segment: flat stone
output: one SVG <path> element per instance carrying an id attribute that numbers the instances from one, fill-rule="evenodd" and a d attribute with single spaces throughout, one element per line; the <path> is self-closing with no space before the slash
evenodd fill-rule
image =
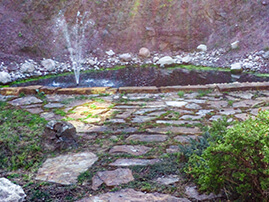
<path id="1" fill-rule="evenodd" d="M 165 111 L 157 111 L 149 113 L 148 112 L 147 116 L 156 117 L 163 115 L 164 114 L 168 112 Z"/>
<path id="2" fill-rule="evenodd" d="M 96 126 L 92 125 L 94 126 L 85 126 L 77 129 L 77 132 L 83 133 L 87 132 L 85 133 L 98 133 L 107 131 L 111 131 L 112 129 L 106 126 Z"/>
<path id="3" fill-rule="evenodd" d="M 226 101 L 208 101 L 207 104 L 209 104 L 211 108 L 217 109 L 224 108 L 228 106 L 228 102 Z"/>
<path id="4" fill-rule="evenodd" d="M 96 176 L 93 177 L 92 181 L 92 188 L 93 190 L 97 190 L 99 186 L 103 183 L 104 183 L 108 186 L 115 186 L 128 183 L 129 182 L 134 180 L 131 169 L 126 169 L 119 168 L 113 171 L 109 171 L 97 172 Z"/>
<path id="5" fill-rule="evenodd" d="M 144 115 L 146 113 L 155 112 L 153 111 L 162 110 L 165 108 L 145 108 L 137 110 L 134 114 L 137 115 Z"/>
<path id="6" fill-rule="evenodd" d="M 215 110 L 212 109 L 206 110 L 207 109 L 204 109 L 200 110 L 195 114 L 203 117 L 205 116 L 211 112 Z"/>
<path id="7" fill-rule="evenodd" d="M 244 108 L 255 107 L 253 106 L 258 105 L 262 103 L 263 103 L 263 101 L 257 100 L 244 100 L 242 101 L 233 103 L 233 107 L 236 108 Z"/>
<path id="8" fill-rule="evenodd" d="M 120 87 L 119 89 L 119 93 L 159 93 L 159 89 L 157 87 L 153 86 L 147 86 L 143 87 Z"/>
<path id="9" fill-rule="evenodd" d="M 136 145 L 137 146 L 129 145 L 120 145 L 118 146 L 114 146 L 114 147 L 110 149 L 109 153 L 112 154 L 122 153 L 126 153 L 137 156 L 145 154 L 152 148 L 144 146 Z"/>
<path id="10" fill-rule="evenodd" d="M 109 119 L 108 122 L 115 123 L 124 123 L 127 122 L 123 119 Z"/>
<path id="11" fill-rule="evenodd" d="M 141 201 L 148 202 L 191 202 L 191 201 L 185 198 L 179 198 L 166 194 L 162 194 L 154 192 L 155 193 L 146 193 L 138 191 L 136 191 L 132 189 L 125 189 L 115 192 L 111 192 L 103 194 L 97 196 L 93 196 L 79 200 L 78 202 L 95 202 L 100 201 L 105 202 L 132 202 L 130 201 L 137 202 Z"/>
<path id="12" fill-rule="evenodd" d="M 57 94 L 61 94 L 70 95 L 77 94 L 82 95 L 95 94 L 106 93 L 106 91 L 110 88 L 106 87 L 91 87 L 87 88 L 65 88 L 59 89 L 57 90 Z"/>
<path id="13" fill-rule="evenodd" d="M 77 182 L 77 178 L 80 173 L 84 172 L 94 164 L 98 159 L 98 157 L 94 154 L 90 152 L 81 152 L 83 153 L 78 153 L 65 155 L 61 155 L 57 157 L 53 158 L 50 158 L 45 161 L 42 166 L 38 171 L 37 175 L 35 179 L 39 180 L 67 185 L 73 184 Z"/>
<path id="14" fill-rule="evenodd" d="M 155 117 L 143 116 L 138 116 L 134 117 L 131 121 L 133 123 L 142 123 L 151 121 L 155 119 Z"/>
<path id="15" fill-rule="evenodd" d="M 226 108 L 219 111 L 221 112 L 218 112 L 222 115 L 228 115 L 226 116 L 232 115 L 237 113 L 241 113 L 241 110 L 239 109 L 236 110 L 232 108 Z"/>
<path id="16" fill-rule="evenodd" d="M 126 119 L 131 116 L 134 111 L 135 113 L 135 109 L 131 109 L 131 110 L 124 111 L 116 115 L 115 118 L 120 119 Z"/>
<path id="17" fill-rule="evenodd" d="M 33 104 L 29 105 L 25 105 L 19 106 L 23 109 L 36 108 L 41 108 L 42 106 L 42 104 Z"/>
<path id="18" fill-rule="evenodd" d="M 40 115 L 40 116 L 45 119 L 48 120 L 52 120 L 53 119 L 58 120 L 62 119 L 62 116 L 54 114 L 53 112 L 45 112 Z"/>
<path id="19" fill-rule="evenodd" d="M 154 181 L 161 184 L 166 185 L 175 184 L 173 183 L 179 182 L 180 179 L 179 178 L 177 175 L 170 175 L 166 177 L 160 177 L 155 180 Z"/>
<path id="20" fill-rule="evenodd" d="M 250 115 L 246 113 L 241 113 L 243 114 L 235 114 L 234 117 L 236 117 L 236 118 L 241 120 L 244 121 L 252 116 L 250 116 Z"/>
<path id="21" fill-rule="evenodd" d="M 138 166 L 136 165 L 142 166 L 151 165 L 159 162 L 161 160 L 157 159 L 118 159 L 114 162 L 109 164 L 111 166 L 123 167 L 134 166 Z"/>
<path id="22" fill-rule="evenodd" d="M 183 144 L 186 144 L 190 143 L 190 139 L 197 139 L 197 136 L 195 135 L 191 135 L 185 136 L 179 135 L 181 136 L 176 136 L 174 139 L 174 140 L 179 142 Z"/>
<path id="23" fill-rule="evenodd" d="M 148 132 L 155 133 L 160 133 L 164 134 L 171 133 L 175 134 L 190 135 L 196 135 L 201 134 L 201 130 L 200 129 L 196 127 L 192 128 L 184 127 L 175 127 L 169 126 L 171 127 L 155 128 L 151 128 L 147 129 Z"/>
<path id="24" fill-rule="evenodd" d="M 137 134 L 129 136 L 126 140 L 127 142 L 134 141 L 149 142 L 163 142 L 167 140 L 168 138 L 168 136 L 166 135 L 137 135 L 139 134 L 135 135 Z"/>
<path id="25" fill-rule="evenodd" d="M 164 124 L 177 125 L 192 124 L 196 124 L 200 122 L 196 121 L 193 121 L 179 120 L 157 120 L 156 123 L 159 124 Z"/>
<path id="26" fill-rule="evenodd" d="M 218 119 L 222 119 L 223 116 L 219 115 L 215 115 L 213 116 L 208 120 L 213 121 L 217 121 Z"/>
<path id="27" fill-rule="evenodd" d="M 174 107 L 183 107 L 188 104 L 188 102 L 182 101 L 167 101 L 166 104 L 167 106 Z"/>
<path id="28" fill-rule="evenodd" d="M 204 116 L 200 115 L 182 115 L 184 116 L 180 117 L 180 119 L 187 120 L 199 120 Z"/>
<path id="29" fill-rule="evenodd" d="M 229 95 L 235 97 L 244 99 L 248 99 L 248 100 L 252 99 L 254 95 L 252 93 L 242 92 L 244 93 L 240 92 L 230 92 Z"/>
<path id="30" fill-rule="evenodd" d="M 187 104 L 185 107 L 185 108 L 190 109 L 199 109 L 203 108 L 199 105 L 195 103 L 189 103 L 191 104 Z"/>
<path id="31" fill-rule="evenodd" d="M 199 194 L 199 192 L 197 190 L 196 186 L 192 186 L 190 187 L 186 187 L 185 195 L 186 193 L 189 197 L 190 198 L 194 199 L 198 201 L 207 201 L 215 199 L 222 197 L 222 195 L 221 194 L 217 195 L 216 195 L 212 193 L 208 194 L 210 195 L 204 194 Z"/>
<path id="32" fill-rule="evenodd" d="M 64 106 L 64 104 L 58 103 L 51 103 L 47 104 L 43 107 L 46 108 L 50 109 L 55 108 L 63 108 Z"/>
<path id="33" fill-rule="evenodd" d="M 25 96 L 27 97 L 18 98 L 9 102 L 9 104 L 16 106 L 26 105 L 35 104 L 43 103 L 43 101 L 39 99 L 34 96 Z"/>
<path id="34" fill-rule="evenodd" d="M 28 109 L 24 109 L 33 114 L 39 114 L 45 112 L 40 108 L 26 108 Z"/>

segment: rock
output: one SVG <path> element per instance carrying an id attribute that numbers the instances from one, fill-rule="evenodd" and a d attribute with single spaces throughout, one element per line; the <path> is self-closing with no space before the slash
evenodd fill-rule
<path id="1" fill-rule="evenodd" d="M 139 56 L 146 58 L 150 57 L 150 53 L 149 49 L 148 49 L 144 47 L 140 49 L 139 52 Z"/>
<path id="2" fill-rule="evenodd" d="M 60 108 L 64 107 L 64 104 L 58 103 L 51 103 L 47 104 L 43 107 L 46 108 L 51 109 L 56 108 Z"/>
<path id="3" fill-rule="evenodd" d="M 153 59 L 153 63 L 157 63 L 159 59 L 159 57 L 154 57 Z"/>
<path id="4" fill-rule="evenodd" d="M 120 60 L 124 62 L 128 62 L 132 61 L 132 57 L 131 54 L 127 53 L 125 53 L 120 55 L 119 56 Z"/>
<path id="5" fill-rule="evenodd" d="M 114 147 L 110 149 L 109 153 L 111 154 L 126 153 L 137 156 L 146 154 L 151 148 L 149 147 L 137 145 L 121 145 L 117 146 L 114 146 Z"/>
<path id="6" fill-rule="evenodd" d="M 33 73 L 35 70 L 35 66 L 32 62 L 26 61 L 28 62 L 23 63 L 21 67 L 21 72 L 26 73 Z"/>
<path id="7" fill-rule="evenodd" d="M 136 135 L 130 135 L 126 140 L 127 142 L 134 141 L 149 142 L 163 142 L 167 140 L 168 138 L 168 136 L 166 135 L 145 135 L 140 134 Z"/>
<path id="8" fill-rule="evenodd" d="M 54 60 L 50 59 L 43 59 L 41 62 L 41 64 L 44 68 L 45 70 L 51 72 L 49 71 L 54 71 L 55 69 L 55 64 Z"/>
<path id="9" fill-rule="evenodd" d="M 231 73 L 236 74 L 241 73 L 243 71 L 241 63 L 233 63 L 231 66 Z"/>
<path id="10" fill-rule="evenodd" d="M 123 167 L 134 166 L 138 165 L 141 166 L 151 165 L 159 162 L 159 159 L 118 159 L 114 162 L 109 164 L 111 166 Z"/>
<path id="11" fill-rule="evenodd" d="M 0 201 L 3 202 L 22 202 L 26 196 L 21 186 L 17 185 L 13 183 L 9 180 L 5 178 L 0 178 Z"/>
<path id="12" fill-rule="evenodd" d="M 94 154 L 90 152 L 80 152 L 82 153 L 77 153 L 65 155 L 61 155 L 57 157 L 53 158 L 47 159 L 39 170 L 35 179 L 44 181 L 57 183 L 65 185 L 68 185 L 73 184 L 77 182 L 77 178 L 80 173 L 84 172 L 92 166 L 98 159 L 98 157 Z"/>
<path id="13" fill-rule="evenodd" d="M 47 124 L 45 129 L 42 135 L 43 142 L 43 146 L 47 149 L 52 151 L 66 149 L 70 147 L 75 147 L 76 145 L 76 128 L 70 123 L 62 121 L 58 121 L 52 120 Z"/>
<path id="14" fill-rule="evenodd" d="M 155 180 L 155 182 L 165 185 L 168 185 L 173 184 L 179 181 L 180 180 L 178 176 L 176 175 L 170 175 L 166 177 L 160 177 Z"/>
<path id="15" fill-rule="evenodd" d="M 134 180 L 134 178 L 130 169 L 125 169 L 119 168 L 113 171 L 109 171 L 97 172 L 97 173 L 92 179 L 92 188 L 93 190 L 97 190 L 100 185 L 104 183 L 108 186 L 115 186 L 128 183 L 129 182 Z"/>
<path id="16" fill-rule="evenodd" d="M 269 51 L 265 51 L 267 52 L 263 53 L 262 57 L 267 60 L 269 60 Z"/>
<path id="17" fill-rule="evenodd" d="M 167 56 L 160 58 L 157 62 L 157 64 L 161 67 L 163 67 L 174 64 L 175 62 L 175 61 L 172 57 L 168 56 Z"/>
<path id="18" fill-rule="evenodd" d="M 195 135 L 186 135 L 188 136 L 182 135 L 178 135 L 180 136 L 177 136 L 173 139 L 176 141 L 181 143 L 182 144 L 186 144 L 190 143 L 191 139 L 195 139 L 193 140 L 197 139 L 197 136 Z"/>
<path id="19" fill-rule="evenodd" d="M 192 58 L 188 55 L 182 58 L 182 63 L 185 64 L 189 64 Z"/>
<path id="20" fill-rule="evenodd" d="M 220 195 L 222 194 L 216 195 L 212 193 L 208 194 L 210 195 L 202 194 L 200 195 L 197 190 L 196 187 L 197 186 L 193 186 L 191 187 L 186 187 L 186 191 L 185 192 L 189 197 L 198 201 L 207 201 L 216 199 L 222 197 L 222 195 Z"/>
<path id="21" fill-rule="evenodd" d="M 43 101 L 33 96 L 28 96 L 26 97 L 18 98 L 9 102 L 9 104 L 16 106 L 28 105 L 33 104 L 39 104 L 43 103 Z"/>
<path id="22" fill-rule="evenodd" d="M 138 191 L 136 191 L 132 189 L 126 189 L 115 192 L 111 192 L 103 194 L 97 196 L 93 196 L 79 200 L 78 202 L 94 202 L 100 201 L 120 202 L 135 201 L 156 202 L 191 202 L 191 201 L 185 198 L 178 198 L 167 194 L 153 193 L 146 193 Z"/>
<path id="23" fill-rule="evenodd" d="M 112 56 L 115 55 L 114 51 L 112 50 L 107 51 L 105 52 L 108 56 Z"/>
<path id="24" fill-rule="evenodd" d="M 166 104 L 167 106 L 174 107 L 182 107 L 188 104 L 188 102 L 182 101 L 167 101 Z"/>
<path id="25" fill-rule="evenodd" d="M 5 72 L 0 72 L 0 83 L 5 84 L 11 82 L 11 77 L 9 73 Z"/>
<path id="26" fill-rule="evenodd" d="M 200 44 L 197 48 L 198 51 L 206 52 L 207 50 L 207 46 L 203 44 Z"/>
<path id="27" fill-rule="evenodd" d="M 232 50 L 237 49 L 239 48 L 239 41 L 234 41 L 236 42 L 231 43 L 231 49 L 234 49 Z"/>

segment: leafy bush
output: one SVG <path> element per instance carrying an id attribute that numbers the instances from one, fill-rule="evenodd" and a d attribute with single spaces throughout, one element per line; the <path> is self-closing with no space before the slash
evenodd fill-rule
<path id="1" fill-rule="evenodd" d="M 210 146 L 205 149 L 201 156 L 194 153 L 189 159 L 185 172 L 191 175 L 200 186 L 200 190 L 219 193 L 222 189 L 230 196 L 237 196 L 240 200 L 257 201 L 268 201 L 269 197 L 269 133 L 269 111 L 264 111 L 259 113 L 255 119 L 249 119 L 242 122 L 238 122 L 232 127 L 227 130 L 222 139 L 210 142 Z"/>

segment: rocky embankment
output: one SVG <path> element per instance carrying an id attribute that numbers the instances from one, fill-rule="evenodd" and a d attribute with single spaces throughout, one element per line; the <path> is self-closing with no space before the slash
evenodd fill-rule
<path id="1" fill-rule="evenodd" d="M 85 21 L 90 25 L 85 31 L 85 42 L 83 46 L 84 61 L 82 62 L 85 69 L 92 68 L 110 67 L 114 65 L 158 63 L 159 59 L 165 56 L 170 56 L 169 60 L 178 64 L 182 63 L 218 67 L 229 67 L 233 64 L 234 69 L 241 68 L 248 71 L 256 71 L 267 72 L 269 61 L 268 14 L 269 1 L 217 1 L 213 2 L 208 0 L 202 1 L 177 1 L 159 0 L 147 1 L 143 0 L 103 1 L 84 1 L 80 0 L 70 1 L 14 1 L 2 0 L 0 4 L 0 62 L 1 82 L 4 83 L 31 76 L 59 73 L 65 71 L 71 71 L 69 55 L 69 49 L 64 35 L 57 25 L 61 13 L 65 19 L 70 31 L 76 23 L 76 14 L 79 10 Z M 150 57 L 142 58 L 138 56 L 139 51 L 143 46 L 151 51 Z M 198 46 L 201 52 L 196 52 Z"/>

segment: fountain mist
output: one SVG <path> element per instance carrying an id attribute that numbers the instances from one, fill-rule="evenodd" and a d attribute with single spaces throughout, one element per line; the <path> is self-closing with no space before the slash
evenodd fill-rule
<path id="1" fill-rule="evenodd" d="M 92 20 L 86 21 L 86 16 L 89 14 L 86 12 L 82 15 L 80 11 L 77 12 L 75 24 L 71 26 L 67 24 L 64 14 L 60 10 L 56 23 L 56 27 L 62 31 L 64 36 L 69 53 L 70 58 L 75 76 L 76 83 L 78 86 L 79 82 L 81 64 L 83 63 L 84 57 L 83 47 L 85 44 L 85 30 L 90 26 L 88 25 L 93 25 L 93 24 Z"/>

